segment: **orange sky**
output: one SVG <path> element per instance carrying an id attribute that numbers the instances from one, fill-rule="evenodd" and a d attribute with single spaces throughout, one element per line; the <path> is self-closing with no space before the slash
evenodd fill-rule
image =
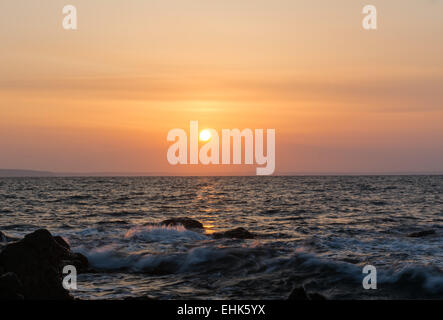
<path id="1" fill-rule="evenodd" d="M 188 129 L 190 120 L 198 120 L 202 128 L 274 128 L 276 132 L 276 172 L 443 172 L 443 1 L 423 0 L 370 1 L 378 8 L 378 31 L 366 31 L 361 28 L 362 10 L 367 1 L 346 0 L 332 1 L 252 0 L 126 1 L 70 1 L 78 10 L 78 31 L 62 30 L 62 4 L 58 1 L 39 1 L 18 0 L 0 2 L 0 168 L 21 168 L 69 172 L 191 172 L 208 173 L 250 171 L 255 168 L 218 167 L 196 168 L 171 167 L 166 159 L 167 133 L 172 128 Z"/>

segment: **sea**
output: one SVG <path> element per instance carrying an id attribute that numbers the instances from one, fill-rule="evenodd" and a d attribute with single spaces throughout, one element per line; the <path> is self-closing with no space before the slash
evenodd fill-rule
<path id="1" fill-rule="evenodd" d="M 329 299 L 443 299 L 443 176 L 418 176 L 320 176 L 222 177 L 61 177 L 39 178 L 0 178 L 0 230 L 10 237 L 21 237 L 40 228 L 46 228 L 54 235 L 60 235 L 70 244 L 73 251 L 83 253 L 91 263 L 91 272 L 78 275 L 77 290 L 70 291 L 75 297 L 83 299 L 118 299 L 147 296 L 157 299 L 286 299 L 294 287 L 304 286 L 307 292 L 320 294 Z M 190 217 L 204 224 L 204 230 L 189 230 L 180 225 L 166 227 L 157 223 L 173 217 Z M 241 227 L 256 235 L 255 239 L 215 239 L 211 234 Z M 369 265 L 375 267 L 376 289 L 365 289 L 363 268 Z"/>

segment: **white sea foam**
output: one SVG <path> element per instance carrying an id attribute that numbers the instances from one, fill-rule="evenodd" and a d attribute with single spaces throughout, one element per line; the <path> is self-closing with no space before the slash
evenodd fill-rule
<path id="1" fill-rule="evenodd" d="M 119 249 L 117 245 L 112 244 L 100 247 L 89 249 L 82 247 L 76 248 L 75 251 L 79 252 L 85 255 L 88 259 L 90 264 L 95 268 L 109 270 L 115 270 L 120 269 L 127 268 L 134 264 L 138 259 L 137 255 L 132 255 L 125 252 Z"/>
<path id="2" fill-rule="evenodd" d="M 181 224 L 177 226 L 137 226 L 132 228 L 126 232 L 125 237 L 127 239 L 135 239 L 150 242 L 171 243 L 176 242 L 205 240 L 209 239 L 205 235 L 185 229 Z"/>

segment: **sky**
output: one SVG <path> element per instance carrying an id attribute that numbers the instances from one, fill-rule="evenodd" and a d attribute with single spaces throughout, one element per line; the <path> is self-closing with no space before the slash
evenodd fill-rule
<path id="1" fill-rule="evenodd" d="M 91 1 L 87 0 L 53 1 L 6 0 L 0 2 L 0 168 L 15 168 L 68 172 L 142 172 L 184 174 L 188 173 L 209 174 L 252 171 L 250 166 L 171 166 L 165 157 L 171 143 L 166 141 L 168 131 L 174 128 L 189 130 L 189 122 L 196 119 L 202 128 L 227 129 L 260 128 L 276 130 L 276 173 L 358 173 L 443 172 L 443 0 L 419 0 L 362 1 L 354 0 L 222 0 L 171 0 Z M 367 4 L 375 5 L 378 13 L 378 29 L 370 32 L 362 28 L 362 8 Z M 64 30 L 62 9 L 68 3 L 77 7 L 78 30 Z"/>

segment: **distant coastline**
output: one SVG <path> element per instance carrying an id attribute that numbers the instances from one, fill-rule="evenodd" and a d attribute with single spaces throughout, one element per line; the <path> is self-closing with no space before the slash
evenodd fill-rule
<path id="1" fill-rule="evenodd" d="M 53 172 L 45 171 L 29 170 L 17 169 L 0 169 L 0 177 L 52 177 L 57 175 Z"/>

